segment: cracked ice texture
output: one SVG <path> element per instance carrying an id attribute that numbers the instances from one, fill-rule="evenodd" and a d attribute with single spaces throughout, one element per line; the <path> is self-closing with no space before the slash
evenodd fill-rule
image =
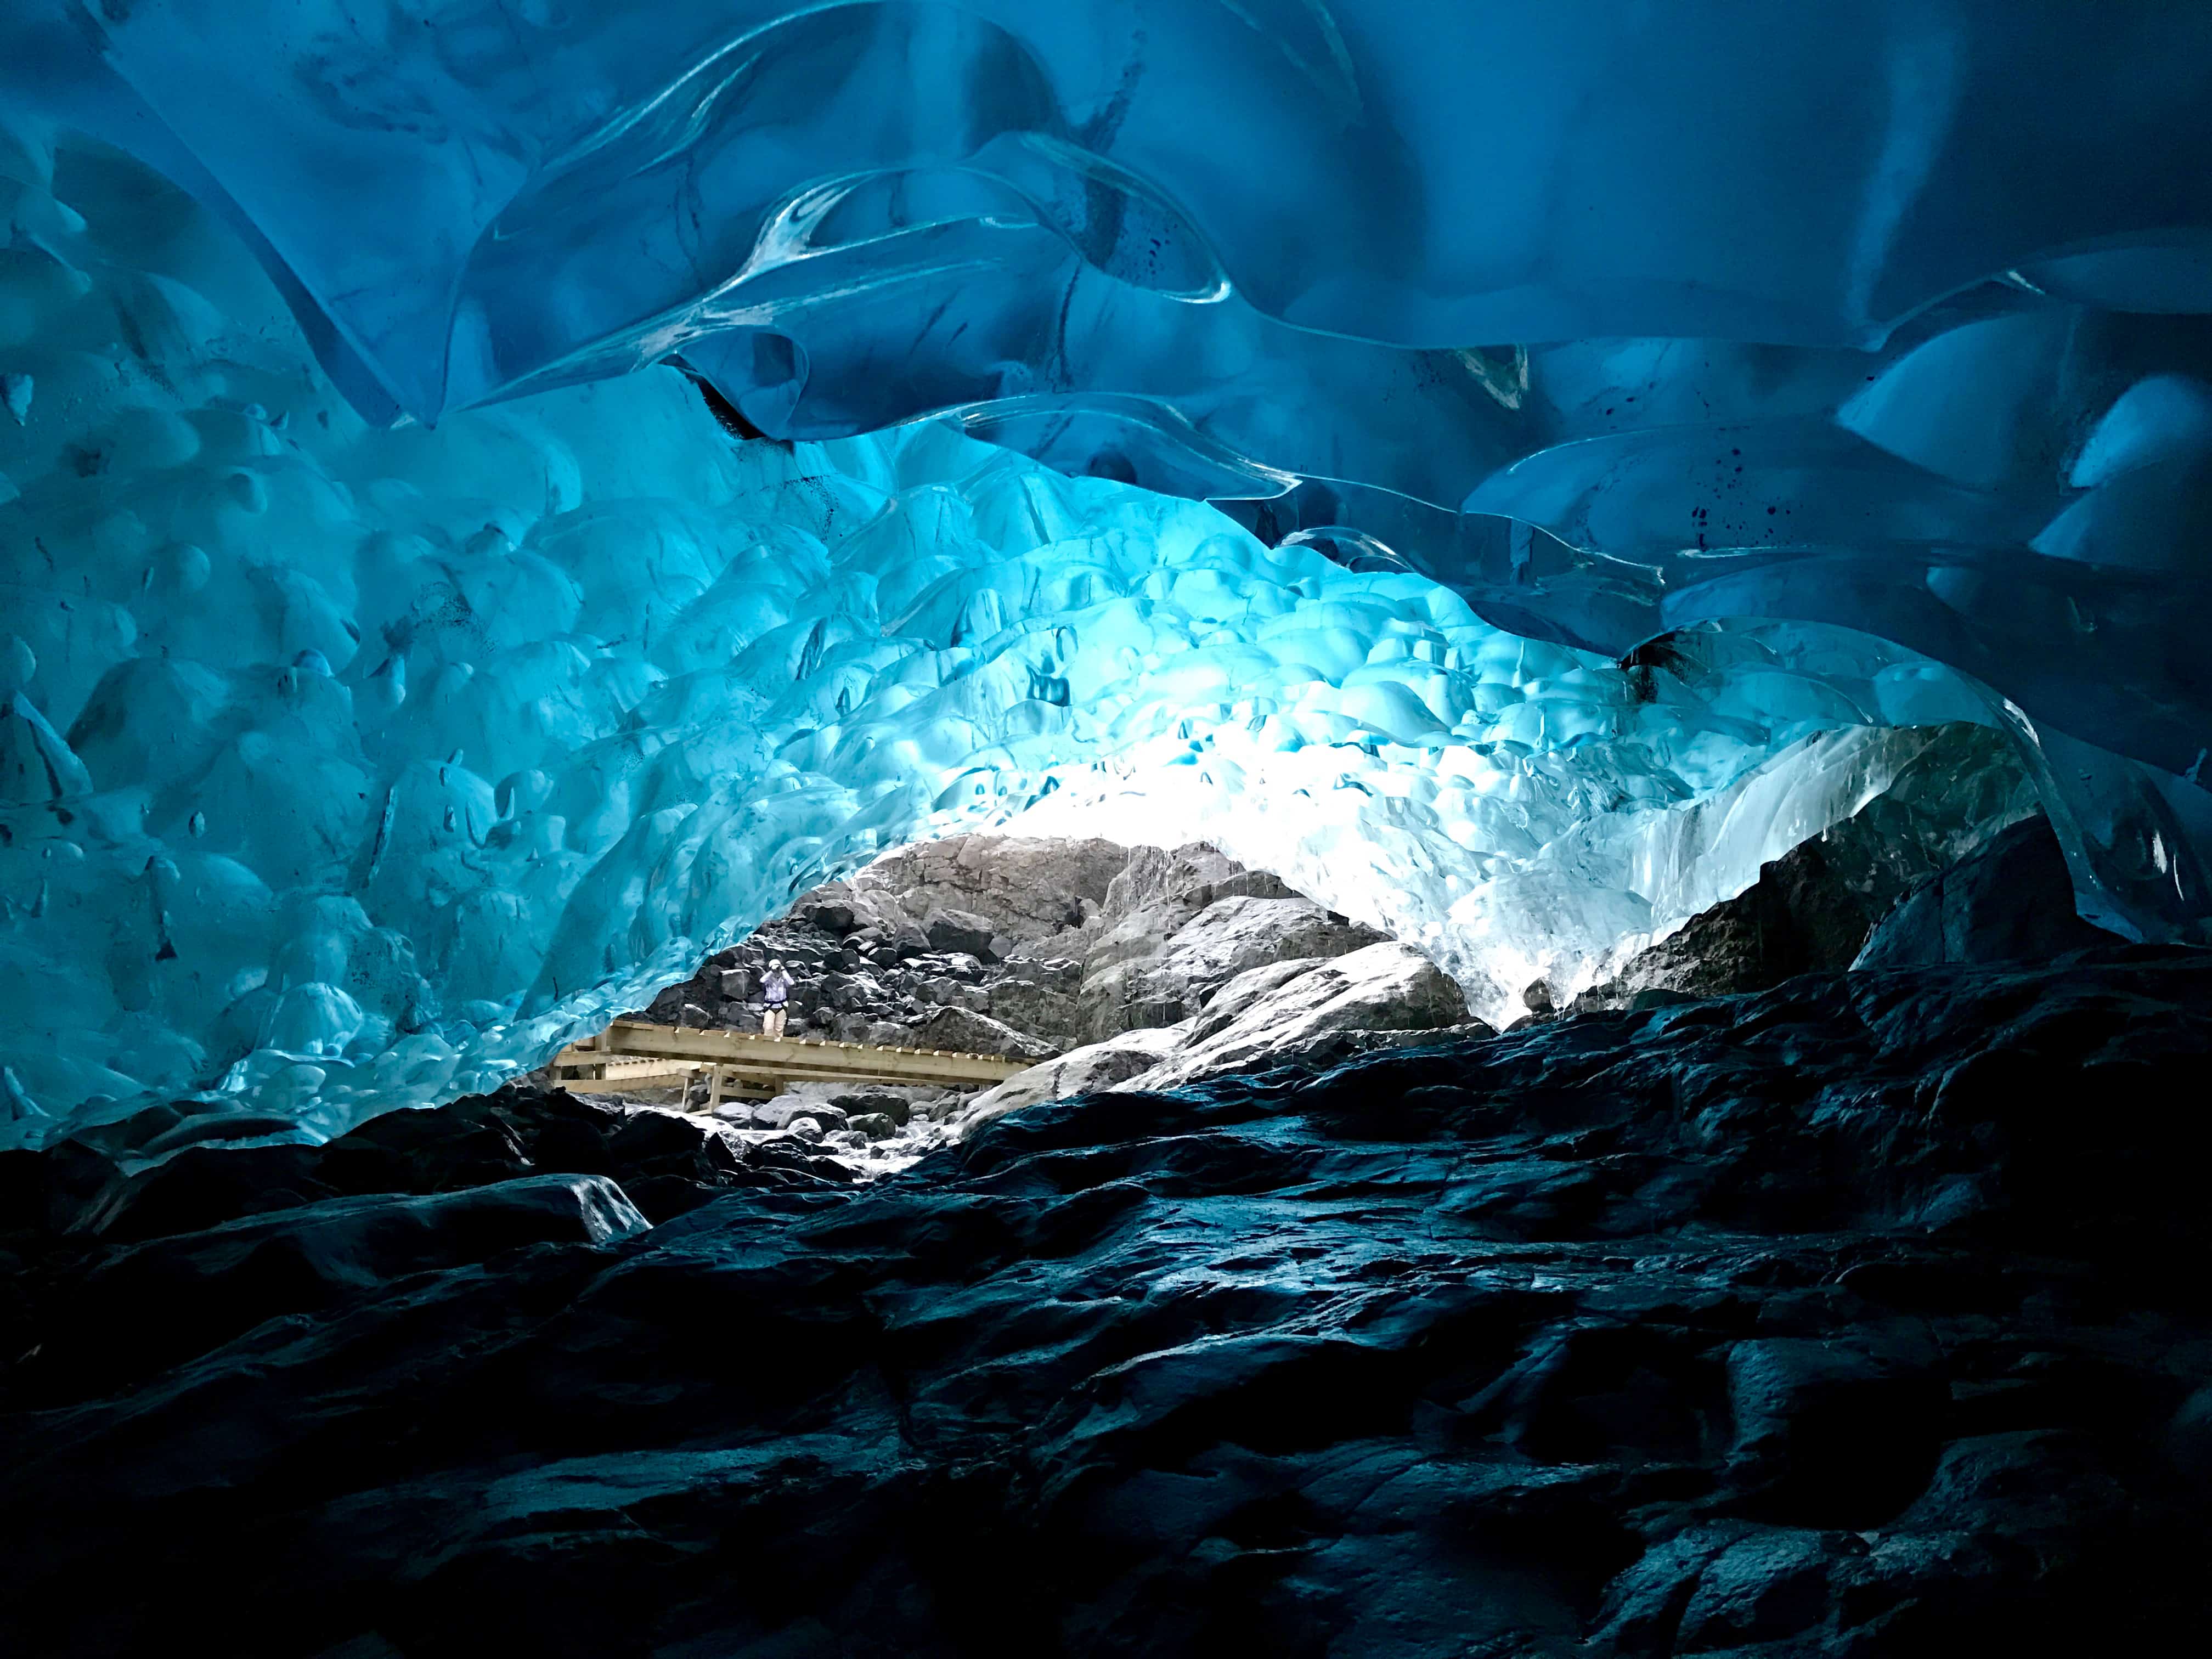
<path id="1" fill-rule="evenodd" d="M 391 431 L 365 424 L 324 376 L 246 248 L 179 193 L 110 149 L 16 143 L 0 155 L 15 245 L 0 261 L 0 352 L 22 417 L 1 419 L 0 979 L 7 1138 L 39 1143 L 178 1102 L 131 1136 L 150 1155 L 202 1136 L 330 1135 L 370 1113 L 491 1085 L 672 981 L 818 880 L 918 836 L 1005 813 L 1105 757 L 1192 781 L 1187 794 L 1300 857 L 1316 892 L 1419 938 L 1499 1001 L 1528 968 L 1561 972 L 1674 922 L 1881 787 L 1927 741 L 1912 722 L 1996 717 L 1956 675 L 1869 641 L 1784 625 L 1711 635 L 1644 670 L 1501 632 L 1422 576 L 1350 570 L 1297 542 L 1271 550 L 1212 507 L 1049 468 L 935 422 L 822 445 L 732 444 L 678 375 L 659 368 Z M 2017 810 L 2018 771 L 2000 759 L 1971 818 Z M 1499 956 L 1497 918 L 1528 922 Z"/>

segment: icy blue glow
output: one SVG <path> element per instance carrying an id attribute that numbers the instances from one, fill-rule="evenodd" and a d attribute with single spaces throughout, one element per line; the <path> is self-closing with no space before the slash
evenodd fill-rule
<path id="1" fill-rule="evenodd" d="M 1345 818 L 1344 896 L 1409 892 L 1399 926 L 1446 927 L 1505 859 L 1555 898 L 1510 922 L 1529 961 L 1603 950 L 1665 919 L 1792 823 L 1835 811 L 1892 761 L 1784 753 L 1817 732 L 1964 714 L 2017 732 L 2098 920 L 2150 937 L 2202 930 L 2212 711 L 2202 550 L 2212 531 L 2212 11 L 1911 0 L 1784 6 L 1217 0 L 588 5 L 579 0 L 19 0 L 0 15 L 0 989 L 12 999 L 4 1110 L 30 1138 L 222 1080 L 228 1099 L 325 1132 L 367 1109 L 489 1081 L 870 848 L 1032 794 L 1056 767 L 1191 742 L 1246 780 L 1337 769 L 1378 804 Z M 1658 698 L 1605 660 L 1667 630 L 1723 622 L 1747 651 Z M 1718 798 L 1756 773 L 1778 781 L 1773 823 L 1711 841 L 1622 823 Z M 675 353 L 790 452 L 727 444 L 663 360 Z M 1671 885 L 1626 873 L 1664 842 L 1704 873 Z M 135 153 L 224 221 L 80 139 L 70 126 Z M 1888 641 L 1838 649 L 1821 625 Z"/>
<path id="2" fill-rule="evenodd" d="M 389 433 L 364 425 L 321 376 L 244 248 L 120 157 L 69 147 L 10 156 L 18 220 L 44 226 L 40 255 L 0 288 L 25 418 L 0 424 L 6 633 L 0 640 L 0 961 L 9 1136 L 35 1140 L 198 1093 L 185 1134 L 337 1131 L 369 1111 L 487 1086 L 630 1006 L 823 878 L 922 833 L 1012 809 L 1103 757 L 1186 783 L 1163 804 L 1215 817 L 1206 832 L 1281 864 L 1336 902 L 1420 936 L 1498 1005 L 1536 970 L 1568 979 L 1751 878 L 1759 863 L 1865 799 L 1923 739 L 1869 726 L 1989 714 L 1956 678 L 1930 665 L 1838 650 L 1820 629 L 1717 637 L 1669 670 L 1640 671 L 1498 632 L 1423 577 L 1349 571 L 1304 544 L 1270 550 L 1212 508 L 1103 479 L 1072 479 L 936 423 L 791 451 L 728 440 L 683 379 L 662 368 Z"/>
<path id="3" fill-rule="evenodd" d="M 21 94 L 126 144 L 251 228 L 338 386 L 367 416 L 431 419 L 526 388 L 607 377 L 681 352 L 771 435 L 829 439 L 943 410 L 1059 467 L 1226 501 L 1267 535 L 1333 524 L 1358 528 L 1504 625 L 1614 654 L 1665 629 L 1724 615 L 1814 619 L 1875 633 L 1972 672 L 2039 720 L 2179 774 L 2212 738 L 2195 651 L 2209 618 L 2193 551 L 2212 530 L 2201 401 L 2212 374 L 2212 9 L 1949 0 L 1843 0 L 1817 7 L 1441 0 L 909 0 L 826 5 L 734 0 L 605 6 L 567 0 L 134 0 L 127 5 L 18 0 L 0 46 Z M 2110 410 L 2122 428 L 2086 449 Z"/>

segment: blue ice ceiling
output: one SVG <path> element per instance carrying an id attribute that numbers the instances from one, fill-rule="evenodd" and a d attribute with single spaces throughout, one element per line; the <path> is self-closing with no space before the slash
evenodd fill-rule
<path id="1" fill-rule="evenodd" d="M 1923 721 L 1972 718 L 2008 733 L 2017 757 L 1960 788 L 1962 822 L 2019 809 L 2004 779 L 2025 767 L 2069 842 L 2087 911 L 2142 937 L 2192 936 L 2206 918 L 2207 538 L 2212 493 L 2212 10 L 2066 3 L 1458 4 L 1297 0 L 833 4 L 15 0 L 0 17 L 0 993 L 9 1010 L 0 1133 L 32 1141 L 183 1099 L 178 1136 L 334 1127 L 507 1075 L 855 857 L 1029 797 L 1064 767 L 1106 756 L 1184 761 L 1219 799 L 1294 800 L 1342 842 L 1304 876 L 1421 937 L 1473 981 L 1595 960 L 1675 921 L 1912 764 Z M 734 445 L 672 363 L 710 383 L 751 441 Z M 1686 628 L 1698 642 L 1622 668 L 1613 659 Z M 1301 839 L 1277 805 L 1279 862 Z"/>

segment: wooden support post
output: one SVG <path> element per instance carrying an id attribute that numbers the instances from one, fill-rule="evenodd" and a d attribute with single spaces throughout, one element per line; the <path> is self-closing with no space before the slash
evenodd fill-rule
<path id="1" fill-rule="evenodd" d="M 720 1101 L 723 1079 L 723 1066 L 718 1063 L 709 1066 L 710 1084 L 708 1110 L 710 1114 L 718 1108 Z"/>

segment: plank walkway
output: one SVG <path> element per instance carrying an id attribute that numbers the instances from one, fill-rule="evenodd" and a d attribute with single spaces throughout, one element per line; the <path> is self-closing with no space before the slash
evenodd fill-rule
<path id="1" fill-rule="evenodd" d="M 795 1081 L 937 1085 L 984 1089 L 1024 1068 L 1032 1062 L 994 1054 L 871 1045 L 787 1036 L 780 1037 L 726 1030 L 694 1030 L 632 1021 L 617 1021 L 595 1038 L 562 1050 L 553 1063 L 556 1078 L 608 1091 L 678 1086 L 704 1070 L 711 1072 L 710 1104 L 727 1095 L 768 1098 Z"/>

